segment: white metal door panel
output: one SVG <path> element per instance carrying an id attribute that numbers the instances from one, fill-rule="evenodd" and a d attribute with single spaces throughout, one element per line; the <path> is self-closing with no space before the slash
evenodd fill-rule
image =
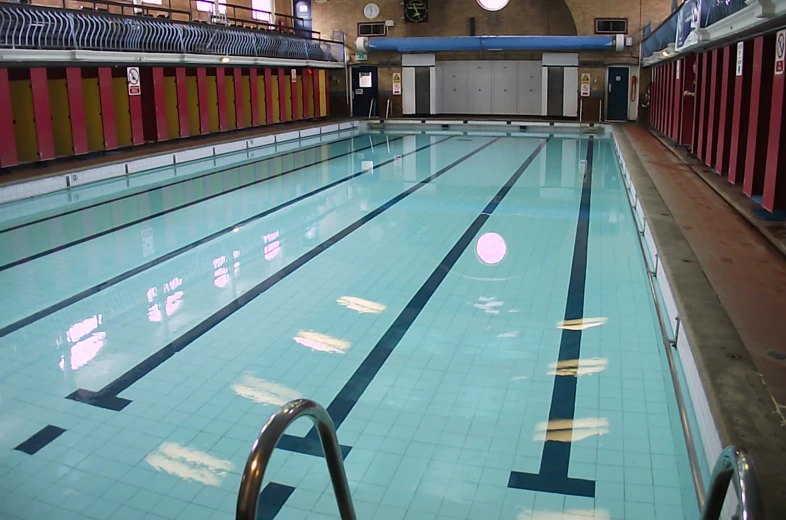
<path id="1" fill-rule="evenodd" d="M 540 115 L 542 111 L 542 77 L 541 62 L 537 61 L 519 61 L 517 69 L 518 82 L 517 87 L 517 106 L 516 113 L 524 115 Z"/>
<path id="2" fill-rule="evenodd" d="M 513 61 L 491 61 L 491 77 L 492 87 L 491 110 L 492 114 L 517 114 L 517 62 Z"/>
<path id="3" fill-rule="evenodd" d="M 444 97 L 443 106 L 444 112 L 457 114 L 466 113 L 466 62 L 460 61 L 448 61 L 442 62 L 443 70 L 441 91 Z"/>
<path id="4" fill-rule="evenodd" d="M 489 114 L 491 110 L 492 80 L 490 63 L 486 61 L 476 61 L 472 62 L 467 62 L 466 73 L 466 84 L 467 88 L 466 101 L 466 107 L 467 113 L 476 114 Z"/>
<path id="5" fill-rule="evenodd" d="M 564 99 L 563 103 L 564 111 L 563 116 L 576 117 L 578 113 L 578 100 L 579 94 L 578 67 L 565 67 L 564 72 L 564 91 L 563 89 Z"/>

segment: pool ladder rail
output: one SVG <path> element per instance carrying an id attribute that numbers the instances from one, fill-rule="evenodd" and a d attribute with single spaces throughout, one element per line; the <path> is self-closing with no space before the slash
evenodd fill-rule
<path id="1" fill-rule="evenodd" d="M 298 399 L 289 402 L 277 410 L 264 425 L 253 445 L 242 475 L 236 510 L 236 520 L 256 520 L 258 500 L 265 471 L 277 443 L 290 425 L 301 416 L 308 416 L 316 427 L 323 449 L 340 514 L 341 520 L 356 520 L 355 513 L 334 424 L 326 410 L 314 401 L 306 399 Z M 739 504 L 735 520 L 764 520 L 759 487 L 752 461 L 744 450 L 731 446 L 723 450 L 716 463 L 710 481 L 709 491 L 701 513 L 701 520 L 719 520 L 729 485 L 733 481 Z"/>

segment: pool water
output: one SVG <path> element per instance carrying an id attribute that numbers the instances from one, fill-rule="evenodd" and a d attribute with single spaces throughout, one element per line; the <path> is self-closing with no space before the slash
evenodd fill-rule
<path id="1" fill-rule="evenodd" d="M 603 136 L 512 134 L 497 136 L 459 135 L 416 133 L 409 135 L 363 134 L 216 172 L 206 168 L 180 180 L 44 212 L 0 226 L 0 519 L 233 518 L 241 472 L 259 428 L 280 405 L 302 396 L 326 406 L 336 426 L 359 519 L 683 519 L 697 514 L 682 456 L 684 447 L 651 296 L 625 191 L 610 141 Z M 304 418 L 282 437 L 265 476 L 258 519 L 338 518 L 338 511 L 319 442 Z"/>

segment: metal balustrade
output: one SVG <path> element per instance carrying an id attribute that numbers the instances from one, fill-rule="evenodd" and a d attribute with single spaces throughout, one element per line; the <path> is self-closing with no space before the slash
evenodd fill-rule
<path id="1" fill-rule="evenodd" d="M 179 22 L 162 18 L 120 15 L 90 10 L 81 11 L 12 4 L 0 4 L 0 47 L 18 49 L 45 49 L 111 51 L 142 53 L 174 53 L 277 58 L 344 62 L 344 46 L 339 42 L 301 38 L 276 32 L 202 23 Z"/>

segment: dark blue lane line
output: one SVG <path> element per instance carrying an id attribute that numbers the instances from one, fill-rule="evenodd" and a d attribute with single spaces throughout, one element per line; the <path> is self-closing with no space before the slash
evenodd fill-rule
<path id="1" fill-rule="evenodd" d="M 61 245 L 0 266 L 0 272 L 57 252 L 129 227 L 191 206 L 221 196 L 295 172 L 362 151 L 374 147 L 370 145 L 311 163 L 293 168 L 274 175 L 232 188 L 198 199 L 151 214 L 126 223 Z"/>
<path id="2" fill-rule="evenodd" d="M 0 338 L 1 338 L 80 301 L 87 298 L 160 264 L 229 233 L 235 228 L 242 227 L 310 197 L 366 174 L 370 170 L 362 170 L 343 178 L 335 181 L 231 225 L 203 238 L 185 245 L 164 255 L 147 262 L 67 298 L 48 307 L 0 328 Z M 446 138 L 406 153 L 401 157 L 415 153 L 445 141 L 450 138 Z M 375 165 L 379 167 L 391 163 L 396 159 L 391 159 Z"/>
<path id="3" fill-rule="evenodd" d="M 119 412 L 132 401 L 119 397 L 119 394 L 186 347 L 272 287 L 296 271 L 304 265 L 352 233 L 445 173 L 492 145 L 499 139 L 494 139 L 468 153 L 401 193 L 335 234 L 261 282 L 156 352 L 98 391 L 79 389 L 68 395 L 68 399 Z"/>
<path id="4" fill-rule="evenodd" d="M 256 520 L 272 520 L 283 506 L 290 495 L 294 492 L 295 488 L 290 486 L 270 482 L 259 495 Z"/>
<path id="5" fill-rule="evenodd" d="M 14 450 L 21 451 L 27 454 L 32 455 L 53 441 L 67 430 L 51 425 L 47 425 L 32 436 L 14 448 Z"/>
<path id="6" fill-rule="evenodd" d="M 571 443 L 549 440 L 547 430 L 547 439 L 544 445 L 539 473 L 535 474 L 512 471 L 509 478 L 508 488 L 513 488 L 593 498 L 595 494 L 595 481 L 568 477 Z M 564 320 L 583 319 L 589 231 L 594 142 L 591 138 L 587 145 L 587 165 L 582 189 Z M 572 422 L 575 416 L 575 407 L 577 388 L 577 376 L 555 376 L 548 421 L 562 420 Z M 558 361 L 576 360 L 580 358 L 580 351 L 582 331 L 562 329 Z"/>
<path id="7" fill-rule="evenodd" d="M 339 392 L 327 409 L 337 430 L 342 424 L 367 388 L 419 315 L 433 295 L 501 202 L 548 142 L 548 138 L 543 140 L 515 172 L 465 231 L 394 321 Z M 284 434 L 277 444 L 277 448 L 315 456 L 324 456 L 316 430 L 312 428 L 304 438 Z M 266 515 L 263 520 L 272 520 L 284 504 L 279 500 L 265 504 Z M 275 490 L 282 487 L 280 483 L 270 482 L 260 493 L 260 503 L 275 496 Z M 345 459 L 352 447 L 341 446 L 342 455 Z M 289 489 L 290 494 L 295 489 L 289 486 L 283 486 Z"/>
<path id="8" fill-rule="evenodd" d="M 183 178 L 171 183 L 159 185 L 122 196 L 76 208 L 55 215 L 51 215 L 27 222 L 21 223 L 8 228 L 0 229 L 1 234 L 32 225 L 65 216 L 85 210 L 119 201 L 139 195 L 149 193 L 166 188 L 187 182 L 211 176 L 228 171 L 233 169 L 274 159 L 286 157 L 300 152 L 312 150 L 321 146 L 336 144 L 353 139 L 357 136 L 341 139 L 298 149 L 283 153 L 254 159 L 248 159 L 239 162 L 231 166 L 223 167 L 217 170 L 198 175 Z M 179 164 L 187 166 L 188 162 Z M 139 174 L 144 174 L 144 172 L 139 172 Z M 238 153 L 238 151 L 230 153 Z"/>

